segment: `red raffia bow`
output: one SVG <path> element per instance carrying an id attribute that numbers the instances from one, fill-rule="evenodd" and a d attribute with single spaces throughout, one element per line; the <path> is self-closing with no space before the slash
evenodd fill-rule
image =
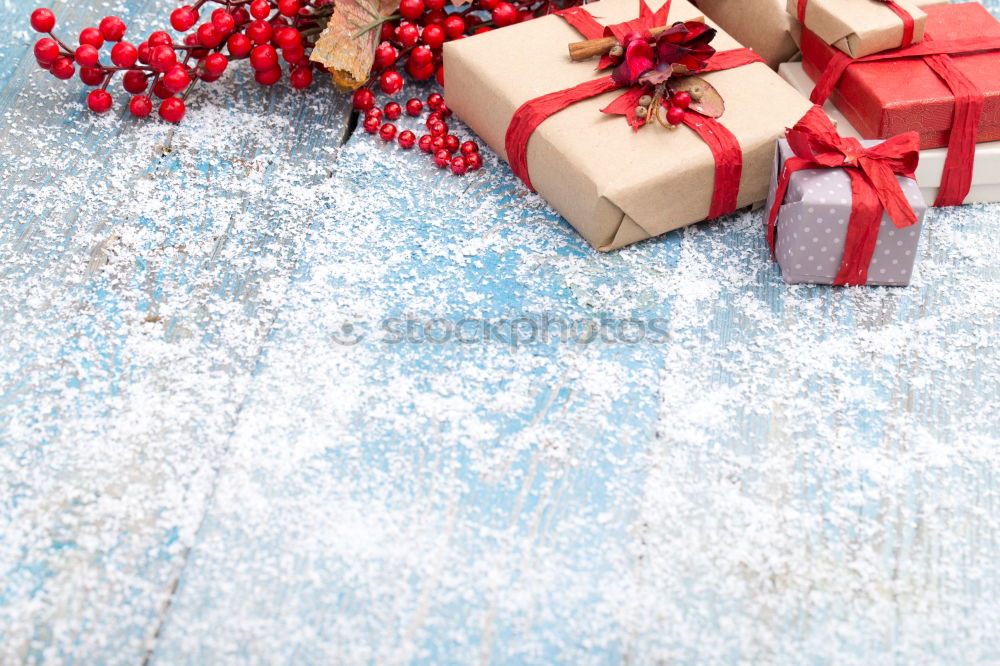
<path id="1" fill-rule="evenodd" d="M 912 46 L 915 33 L 915 29 L 916 25 L 913 16 L 902 7 L 894 0 L 879 0 L 900 17 L 903 23 L 903 38 L 901 44 L 902 47 Z M 798 19 L 800 23 L 805 24 L 805 14 L 808 0 L 798 0 Z"/>
<path id="2" fill-rule="evenodd" d="M 609 75 L 527 101 L 517 109 L 506 132 L 505 147 L 512 171 L 533 191 L 527 167 L 527 144 L 533 132 L 546 119 L 573 104 L 624 87 L 630 88 L 601 111 L 605 113 L 626 115 L 633 126 L 634 109 L 645 87 L 631 87 L 627 80 Z M 685 111 L 682 123 L 697 133 L 712 151 L 716 165 L 715 182 L 708 219 L 735 211 L 742 171 L 742 151 L 735 136 L 719 122 L 689 109 Z M 581 6 L 555 12 L 589 40 L 613 35 L 621 44 L 627 44 L 633 35 L 646 35 L 651 28 L 665 25 L 672 0 L 668 0 L 654 13 L 643 0 L 639 0 L 639 18 L 606 27 L 600 24 Z M 705 74 L 765 61 L 750 50 L 745 48 L 713 53 L 698 71 Z M 604 57 L 598 67 L 608 66 L 609 61 Z"/>
<path id="3" fill-rule="evenodd" d="M 996 38 L 982 37 L 970 37 L 947 40 L 934 40 L 926 31 L 924 41 L 918 44 L 854 59 L 836 49 L 809 98 L 814 104 L 821 105 L 827 100 L 848 68 L 855 63 L 920 58 L 948 87 L 954 96 L 955 105 L 944 170 L 938 195 L 934 206 L 961 206 L 971 189 L 978 129 L 985 102 L 985 94 L 955 64 L 950 56 L 954 56 L 992 50 L 1000 50 L 1000 43 Z M 816 39 L 803 38 L 802 45 L 804 58 L 817 63 L 818 59 Z"/>
<path id="4" fill-rule="evenodd" d="M 773 258 L 775 250 L 776 221 L 793 173 L 806 169 L 844 168 L 852 180 L 852 204 L 842 262 L 833 284 L 853 286 L 866 284 L 868 270 L 874 253 L 884 211 L 898 228 L 904 228 L 916 223 L 917 217 L 897 178 L 897 174 L 913 179 L 919 159 L 919 136 L 915 131 L 901 134 L 871 148 L 865 148 L 856 138 L 839 136 L 832 123 L 820 107 L 815 106 L 794 127 L 786 131 L 787 140 L 795 156 L 788 159 L 783 166 L 774 202 L 768 214 L 767 237 Z"/>

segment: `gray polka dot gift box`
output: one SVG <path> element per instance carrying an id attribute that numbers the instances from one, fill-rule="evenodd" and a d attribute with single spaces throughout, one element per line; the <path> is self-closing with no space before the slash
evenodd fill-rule
<path id="1" fill-rule="evenodd" d="M 786 283 L 905 286 L 910 282 L 920 232 L 927 207 L 913 174 L 919 159 L 919 136 L 912 131 L 885 141 L 863 141 L 838 135 L 830 119 L 816 106 L 777 143 L 768 201 L 766 205 L 768 242 Z"/>

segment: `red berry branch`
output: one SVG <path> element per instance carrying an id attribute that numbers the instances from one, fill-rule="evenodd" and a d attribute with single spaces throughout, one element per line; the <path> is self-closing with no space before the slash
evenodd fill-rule
<path id="1" fill-rule="evenodd" d="M 98 27 L 87 27 L 80 32 L 77 48 L 72 49 L 54 34 L 55 16 L 48 8 L 36 9 L 31 16 L 31 25 L 37 31 L 49 35 L 35 42 L 34 53 L 39 66 L 61 79 L 72 79 L 78 65 L 80 79 L 86 85 L 96 87 L 87 95 L 87 106 L 94 111 L 102 114 L 111 108 L 113 100 L 108 90 L 117 73 L 122 72 L 121 85 L 130 94 L 129 111 L 137 117 L 147 117 L 153 110 L 152 96 L 160 99 L 159 116 L 170 122 L 179 122 L 185 114 L 185 101 L 198 81 L 213 82 L 221 76 L 231 61 L 249 59 L 257 82 L 263 85 L 273 85 L 282 78 L 281 59 L 287 63 L 291 85 L 299 90 L 312 84 L 314 64 L 309 61 L 308 54 L 333 9 L 328 0 L 200 0 L 194 4 L 177 8 L 170 14 L 170 23 L 174 30 L 186 34 L 178 45 L 167 31 L 154 31 L 137 46 L 124 40 L 127 27 L 120 18 L 112 16 L 103 18 Z M 223 5 L 211 11 L 209 20 L 195 27 L 200 17 L 199 10 L 208 3 Z M 101 62 L 101 48 L 110 43 L 109 64 Z"/>

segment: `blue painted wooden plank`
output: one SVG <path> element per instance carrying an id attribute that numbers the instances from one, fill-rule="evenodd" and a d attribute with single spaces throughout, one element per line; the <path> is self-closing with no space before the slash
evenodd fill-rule
<path id="1" fill-rule="evenodd" d="M 315 204 L 310 186 L 325 179 L 336 155 L 345 121 L 345 106 L 321 87 L 305 96 L 281 86 L 267 90 L 248 82 L 244 68 L 207 91 L 195 93 L 184 125 L 94 116 L 83 110 L 80 85 L 56 82 L 29 62 L 21 62 L 0 94 L 0 205 L 5 212 L 0 248 L 4 308 L 0 320 L 5 345 L 0 375 L 0 662 L 137 663 L 144 659 L 186 557 L 252 371 Z M 138 16 L 134 31 L 163 23 L 163 7 L 137 1 L 115 13 Z M 109 10 L 77 6 L 58 11 L 60 23 L 80 29 Z M 19 2 L 20 21 L 32 7 Z"/>

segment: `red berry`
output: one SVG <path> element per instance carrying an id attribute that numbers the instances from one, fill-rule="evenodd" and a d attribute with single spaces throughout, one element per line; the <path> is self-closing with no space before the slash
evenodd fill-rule
<path id="1" fill-rule="evenodd" d="M 416 25 L 409 23 L 405 23 L 396 28 L 396 39 L 402 46 L 408 48 L 414 46 L 420 38 L 420 32 Z"/>
<path id="2" fill-rule="evenodd" d="M 443 168 L 449 165 L 451 158 L 450 154 L 446 150 L 440 149 L 442 150 L 437 150 L 434 154 L 434 161 L 437 166 Z"/>
<path id="3" fill-rule="evenodd" d="M 416 138 L 412 131 L 407 130 L 400 133 L 397 139 L 400 146 L 404 149 L 410 149 L 414 146 Z"/>
<path id="4" fill-rule="evenodd" d="M 38 40 L 34 46 L 34 54 L 36 58 L 40 63 L 51 64 L 59 57 L 59 47 L 57 43 L 54 39 L 46 37 Z"/>
<path id="5" fill-rule="evenodd" d="M 42 33 L 47 33 L 52 31 L 55 25 L 55 17 L 53 12 L 46 8 L 38 8 L 32 12 L 30 19 L 31 26 L 36 31 Z"/>
<path id="6" fill-rule="evenodd" d="M 433 53 L 429 47 L 424 45 L 425 46 L 417 46 L 412 52 L 409 59 L 414 62 L 417 67 L 424 67 L 433 62 Z"/>
<path id="7" fill-rule="evenodd" d="M 487 11 L 491 12 L 498 4 L 500 0 L 479 0 L 478 4 L 481 9 Z"/>
<path id="8" fill-rule="evenodd" d="M 686 91 L 679 91 L 672 96 L 670 101 L 672 106 L 682 109 L 687 109 L 689 106 L 692 100 L 690 93 Z"/>
<path id="9" fill-rule="evenodd" d="M 379 41 L 393 41 L 396 37 L 396 26 L 391 22 L 386 22 L 381 25 Z"/>
<path id="10" fill-rule="evenodd" d="M 139 62 L 144 64 L 148 64 L 150 60 L 151 50 L 152 50 L 148 42 L 143 42 L 138 45 L 137 49 Z"/>
<path id="11" fill-rule="evenodd" d="M 243 26 L 247 24 L 251 21 L 250 13 L 243 7 L 238 7 L 233 10 L 232 15 L 237 26 Z"/>
<path id="12" fill-rule="evenodd" d="M 467 168 L 467 164 L 465 158 L 458 156 L 450 160 L 450 165 L 452 173 L 456 175 L 462 175 L 466 173 Z"/>
<path id="13" fill-rule="evenodd" d="M 94 46 L 87 44 L 83 44 L 76 49 L 74 56 L 75 61 L 82 66 L 89 67 L 95 66 L 99 61 L 99 52 Z"/>
<path id="14" fill-rule="evenodd" d="M 435 74 L 435 79 L 439 85 L 443 87 L 445 84 L 444 73 L 444 69 L 443 65 L 438 67 Z"/>
<path id="15" fill-rule="evenodd" d="M 492 18 L 495 24 L 500 27 L 511 25 L 517 22 L 519 18 L 519 13 L 515 6 L 507 2 L 501 0 L 492 10 Z"/>
<path id="16" fill-rule="evenodd" d="M 265 19 L 271 14 L 271 6 L 268 0 L 253 0 L 250 5 L 250 14 L 256 19 Z"/>
<path id="17" fill-rule="evenodd" d="M 402 88 L 403 84 L 403 80 L 400 74 L 394 70 L 388 70 L 381 75 L 379 82 L 380 89 L 387 94 L 394 94 Z"/>
<path id="18" fill-rule="evenodd" d="M 432 136 L 443 136 L 447 135 L 448 129 L 446 124 L 442 122 L 438 122 L 431 124 L 428 128 Z"/>
<path id="19" fill-rule="evenodd" d="M 448 15 L 447 13 L 441 10 L 434 10 L 426 13 L 423 18 L 422 22 L 424 26 L 437 25 L 443 28 L 443 25 Z"/>
<path id="20" fill-rule="evenodd" d="M 108 41 L 115 42 L 120 41 L 124 36 L 127 28 L 124 22 L 119 18 L 115 16 L 108 16 L 103 18 L 99 24 L 99 30 L 104 39 Z"/>
<path id="21" fill-rule="evenodd" d="M 198 43 L 206 48 L 210 49 L 219 45 L 226 35 L 217 29 L 214 23 L 204 23 L 198 27 L 197 32 Z"/>
<path id="22" fill-rule="evenodd" d="M 479 151 L 478 145 L 472 141 L 466 141 L 461 144 L 460 149 L 461 153 L 465 156 L 467 156 L 474 153 L 478 153 Z"/>
<path id="23" fill-rule="evenodd" d="M 436 111 L 443 119 L 447 119 L 452 115 L 452 111 L 447 107 L 446 103 L 442 100 L 441 104 L 437 107 Z"/>
<path id="24" fill-rule="evenodd" d="M 133 66 L 138 61 L 138 52 L 135 46 L 128 42 L 120 41 L 111 49 L 111 59 L 114 65 L 118 67 L 128 68 Z"/>
<path id="25" fill-rule="evenodd" d="M 110 109 L 113 101 L 111 95 L 105 90 L 101 89 L 97 89 L 91 91 L 88 95 L 87 100 L 87 104 L 90 109 L 97 113 L 104 113 Z"/>
<path id="26" fill-rule="evenodd" d="M 309 65 L 302 67 L 293 68 L 290 74 L 290 81 L 293 88 L 301 90 L 307 88 L 311 85 L 313 78 L 312 69 Z"/>
<path id="27" fill-rule="evenodd" d="M 129 104 L 129 109 L 132 115 L 137 117 L 144 118 L 150 115 L 152 108 L 152 103 L 149 97 L 145 95 L 136 95 L 131 100 Z"/>
<path id="28" fill-rule="evenodd" d="M 424 4 L 423 0 L 401 0 L 399 4 L 399 13 L 403 18 L 413 21 L 422 15 L 424 11 Z"/>
<path id="29" fill-rule="evenodd" d="M 278 63 L 278 55 L 274 48 L 268 44 L 257 45 L 251 52 L 250 57 L 251 66 L 258 71 L 265 71 L 277 67 Z"/>
<path id="30" fill-rule="evenodd" d="M 483 26 L 475 29 L 473 34 L 476 35 L 482 34 L 491 31 L 493 28 L 487 26 Z"/>
<path id="31" fill-rule="evenodd" d="M 212 13 L 212 24 L 223 37 L 232 33 L 236 26 L 235 18 L 229 13 L 224 10 L 218 9 Z"/>
<path id="32" fill-rule="evenodd" d="M 76 71 L 72 58 L 66 57 L 58 57 L 51 65 L 50 72 L 57 78 L 63 80 L 67 80 L 73 77 Z"/>
<path id="33" fill-rule="evenodd" d="M 258 19 L 250 23 L 245 30 L 246 35 L 256 44 L 263 44 L 269 41 L 271 38 L 273 30 L 270 23 L 266 21 Z"/>
<path id="34" fill-rule="evenodd" d="M 362 88 L 354 92 L 352 98 L 352 105 L 354 109 L 361 111 L 366 111 L 374 107 L 375 101 L 375 94 L 370 90 Z"/>
<path id="35" fill-rule="evenodd" d="M 426 119 L 425 124 L 429 129 L 432 125 L 439 122 L 443 122 L 443 118 L 441 114 L 437 111 L 431 111 Z"/>
<path id="36" fill-rule="evenodd" d="M 432 77 L 434 73 L 434 68 L 433 63 L 427 63 L 423 65 L 416 64 L 412 56 L 407 59 L 405 68 L 407 72 L 413 79 L 421 81 L 426 80 Z"/>
<path id="37" fill-rule="evenodd" d="M 446 150 L 450 153 L 455 153 L 459 151 L 460 143 L 459 139 L 455 136 L 449 134 L 444 137 L 444 145 Z"/>
<path id="38" fill-rule="evenodd" d="M 183 65 L 177 64 L 162 77 L 163 84 L 167 89 L 174 93 L 178 93 L 184 90 L 191 82 L 190 76 Z"/>
<path id="39" fill-rule="evenodd" d="M 177 63 L 175 50 L 170 46 L 160 45 L 152 48 L 150 54 L 150 65 L 155 71 L 162 72 L 168 71 Z"/>
<path id="40" fill-rule="evenodd" d="M 454 15 L 452 15 L 445 19 L 443 27 L 446 35 L 451 38 L 457 37 L 463 34 L 465 30 L 466 24 L 462 17 Z"/>
<path id="41" fill-rule="evenodd" d="M 104 72 L 101 68 L 87 67 L 82 67 L 80 70 L 80 79 L 85 85 L 92 86 L 96 86 L 103 83 L 105 76 Z"/>
<path id="42" fill-rule="evenodd" d="M 672 106 L 667 110 L 666 117 L 668 123 L 675 126 L 681 123 L 685 115 L 685 110 L 675 106 Z"/>
<path id="43" fill-rule="evenodd" d="M 296 15 L 301 7 L 299 0 L 278 0 L 278 9 L 280 14 L 284 16 L 291 17 Z"/>
<path id="44" fill-rule="evenodd" d="M 363 128 L 366 133 L 373 134 L 378 133 L 380 129 L 381 124 L 379 120 L 373 117 L 367 117 L 363 123 Z"/>
<path id="45" fill-rule="evenodd" d="M 150 47 L 165 45 L 168 46 L 172 45 L 173 41 L 170 35 L 164 31 L 156 31 L 151 33 L 147 41 Z"/>
<path id="46" fill-rule="evenodd" d="M 220 53 L 212 53 L 204 59 L 203 64 L 205 72 L 212 76 L 217 76 L 222 74 L 226 69 L 228 65 L 228 58 L 224 55 Z"/>
<path id="47" fill-rule="evenodd" d="M 430 153 L 432 149 L 432 139 L 434 138 L 429 135 L 422 135 L 418 141 L 418 145 L 421 151 Z"/>
<path id="48" fill-rule="evenodd" d="M 278 46 L 283 49 L 292 49 L 300 47 L 302 40 L 301 33 L 297 29 L 289 27 L 284 27 L 275 32 L 274 38 Z"/>
<path id="49" fill-rule="evenodd" d="M 535 18 L 534 14 L 531 10 L 525 9 L 521 9 L 518 14 L 518 22 L 524 22 Z"/>
<path id="50" fill-rule="evenodd" d="M 430 143 L 432 152 L 436 153 L 436 152 L 440 150 L 444 150 L 447 152 L 445 148 L 445 141 L 444 136 L 432 136 L 431 143 Z"/>
<path id="51" fill-rule="evenodd" d="M 444 102 L 443 96 L 438 93 L 433 93 L 428 96 L 427 101 L 428 107 L 432 110 L 437 110 L 440 105 Z"/>
<path id="52" fill-rule="evenodd" d="M 445 34 L 444 29 L 440 26 L 431 24 L 424 27 L 422 34 L 422 41 L 429 47 L 433 49 L 440 48 L 443 44 L 445 40 Z"/>
<path id="53" fill-rule="evenodd" d="M 401 117 L 402 113 L 402 107 L 398 103 L 394 102 L 389 102 L 385 107 L 385 116 L 390 120 L 395 120 Z"/>
<path id="54" fill-rule="evenodd" d="M 412 98 L 406 102 L 406 111 L 407 115 L 414 117 L 419 116 L 423 108 L 423 104 L 420 99 L 416 98 Z"/>
<path id="55" fill-rule="evenodd" d="M 123 77 L 123 86 L 126 91 L 135 94 L 145 92 L 148 80 L 145 73 L 141 70 L 128 70 Z"/>
<path id="56" fill-rule="evenodd" d="M 81 31 L 79 38 L 79 44 L 84 45 L 89 45 L 98 48 L 102 47 L 104 43 L 104 39 L 100 31 L 95 27 L 88 27 Z"/>
<path id="57" fill-rule="evenodd" d="M 182 120 L 185 113 L 185 104 L 181 99 L 174 97 L 169 97 L 161 102 L 158 113 L 163 120 L 173 123 L 178 123 Z"/>
<path id="58" fill-rule="evenodd" d="M 252 42 L 246 35 L 239 33 L 230 36 L 227 42 L 227 47 L 231 57 L 238 59 L 246 57 L 250 52 L 252 48 Z"/>
<path id="59" fill-rule="evenodd" d="M 383 114 L 382 110 L 377 107 L 372 107 L 366 111 L 365 115 L 366 119 L 369 118 L 375 118 L 381 123 L 382 118 Z"/>
<path id="60" fill-rule="evenodd" d="M 297 63 L 304 58 L 305 54 L 304 47 L 300 45 L 293 48 L 282 49 L 282 58 L 287 62 L 291 64 Z"/>
<path id="61" fill-rule="evenodd" d="M 436 11 L 443 10 L 448 0 L 424 0 L 425 7 L 429 10 Z"/>
<path id="62" fill-rule="evenodd" d="M 482 166 L 482 156 L 478 153 L 471 153 L 464 156 L 469 169 L 474 171 L 480 169 Z"/>
<path id="63" fill-rule="evenodd" d="M 383 42 L 376 48 L 374 64 L 377 69 L 386 69 L 394 65 L 398 56 L 397 50 L 393 46 L 387 42 Z"/>
<path id="64" fill-rule="evenodd" d="M 152 89 L 154 95 L 161 99 L 166 99 L 172 97 L 173 93 L 164 85 L 162 80 L 158 80 L 154 85 Z"/>
<path id="65" fill-rule="evenodd" d="M 276 65 L 274 68 L 266 70 L 260 70 L 255 72 L 255 80 L 262 85 L 272 85 L 276 83 L 280 80 L 282 71 L 280 67 Z"/>
<path id="66" fill-rule="evenodd" d="M 380 127 L 379 132 L 380 137 L 382 140 L 387 142 L 392 140 L 395 138 L 397 130 L 396 126 L 390 123 L 385 123 Z"/>

